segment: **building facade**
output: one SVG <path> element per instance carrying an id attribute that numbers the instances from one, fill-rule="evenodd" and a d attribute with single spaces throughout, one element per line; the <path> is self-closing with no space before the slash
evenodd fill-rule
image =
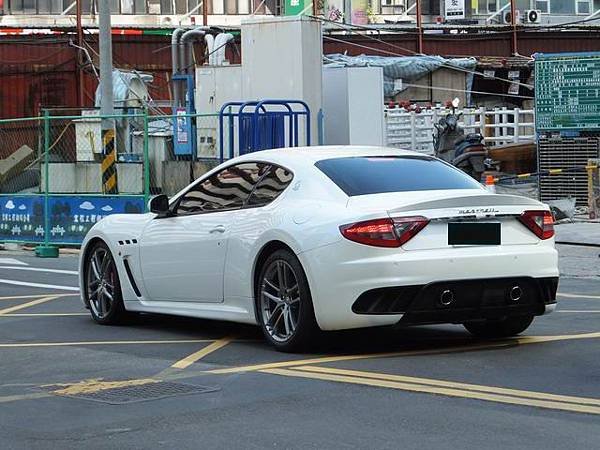
<path id="1" fill-rule="evenodd" d="M 202 24 L 202 0 L 109 0 L 113 14 L 113 23 L 117 25 L 164 26 Z M 23 26 L 28 25 L 51 26 L 72 24 L 76 8 L 75 0 L 0 0 L 0 26 Z M 363 8 L 370 23 L 390 24 L 399 23 L 409 24 L 415 22 L 416 2 L 411 0 L 317 0 L 317 10 L 330 20 L 343 21 L 351 20 L 349 9 Z M 246 17 L 253 15 L 278 15 L 302 12 L 312 12 L 312 3 L 308 0 L 206 0 L 208 25 L 236 26 Z M 594 22 L 596 12 L 600 13 L 600 0 L 516 0 L 517 23 L 532 23 L 526 12 L 536 9 L 538 17 L 533 24 L 552 24 L 583 21 Z M 448 3 L 463 9 L 464 22 L 474 24 L 501 24 L 507 21 L 506 15 L 510 10 L 509 0 L 420 0 L 424 24 L 442 22 L 449 18 L 446 10 Z M 97 0 L 81 0 L 84 25 L 95 25 L 97 21 Z"/>

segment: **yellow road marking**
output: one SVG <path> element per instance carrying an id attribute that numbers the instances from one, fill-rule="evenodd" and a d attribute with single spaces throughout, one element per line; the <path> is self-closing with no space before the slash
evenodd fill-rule
<path id="1" fill-rule="evenodd" d="M 171 365 L 171 368 L 184 369 L 211 353 L 218 350 L 223 347 L 229 344 L 233 339 L 233 337 L 226 337 L 215 341 L 211 344 L 188 356 L 178 361 Z"/>
<path id="2" fill-rule="evenodd" d="M 292 377 L 296 377 L 363 385 L 395 389 L 413 392 L 426 393 L 455 397 L 474 399 L 509 404 L 537 407 L 556 410 L 561 410 L 573 412 L 595 414 L 600 414 L 600 407 L 581 404 L 556 402 L 536 399 L 516 397 L 472 391 L 415 384 L 398 382 L 394 381 L 320 373 L 306 372 L 298 370 L 282 369 L 265 369 L 260 372 Z"/>
<path id="3" fill-rule="evenodd" d="M 100 379 L 94 379 L 81 381 L 77 383 L 71 384 L 47 385 L 42 387 L 66 386 L 62 388 L 50 392 L 58 395 L 73 395 L 94 393 L 99 391 L 125 387 L 132 386 L 138 386 L 160 382 L 162 380 L 158 380 L 150 378 L 146 378 L 142 379 L 137 379 L 117 381 L 103 381 Z"/>
<path id="4" fill-rule="evenodd" d="M 41 298 L 22 304 L 3 309 L 0 310 L 0 316 L 19 310 L 34 306 L 40 304 L 59 298 L 55 295 L 50 296 Z"/>
<path id="5" fill-rule="evenodd" d="M 376 353 L 356 355 L 327 356 L 307 359 L 291 360 L 281 362 L 249 365 L 208 370 L 207 373 L 218 374 L 224 374 L 257 371 L 268 369 L 291 367 L 303 365 L 367 359 L 422 355 L 445 354 L 450 353 L 492 349 L 547 342 L 567 340 L 600 338 L 600 332 L 588 333 L 568 335 L 546 336 L 528 336 L 492 341 L 476 344 L 420 350 L 412 350 L 383 353 Z"/>
<path id="6" fill-rule="evenodd" d="M 458 352 L 514 346 L 517 343 L 513 341 L 503 342 L 492 342 L 481 344 L 421 350 L 411 350 L 395 352 L 377 353 L 354 355 L 329 356 L 306 359 L 292 360 L 277 362 L 225 368 L 207 370 L 206 373 L 217 374 L 224 374 L 244 372 L 257 371 L 268 369 L 290 367 L 311 364 L 318 364 L 334 362 L 358 360 L 376 358 L 384 358 L 404 356 L 423 355 Z"/>
<path id="7" fill-rule="evenodd" d="M 547 342 L 568 340 L 587 339 L 600 338 L 600 332 L 594 332 L 590 333 L 586 333 L 569 335 L 543 336 L 525 336 L 516 338 L 516 341 L 520 344 L 530 344 Z"/>
<path id="8" fill-rule="evenodd" d="M 51 397 L 51 394 L 46 392 L 38 392 L 40 393 L 20 394 L 12 395 L 0 397 L 0 403 L 6 403 L 16 401 L 35 399 Z"/>
<path id="9" fill-rule="evenodd" d="M 431 386 L 453 388 L 465 390 L 490 393 L 520 397 L 554 401 L 559 402 L 573 403 L 600 406 L 600 399 L 569 396 L 540 392 L 473 384 L 433 379 L 405 376 L 383 373 L 342 369 L 326 367 L 312 366 L 301 366 L 293 369 L 303 371 L 321 373 L 328 373 L 332 374 L 392 381 Z"/>
<path id="10" fill-rule="evenodd" d="M 91 341 L 69 342 L 49 342 L 27 343 L 0 343 L 0 348 L 11 348 L 34 347 L 47 347 L 70 346 L 97 345 L 109 345 L 154 344 L 174 344 L 197 343 L 214 342 L 211 340 L 196 339 L 196 340 L 141 340 L 109 341 Z"/>
<path id="11" fill-rule="evenodd" d="M 12 314 L 11 312 L 7 314 L 2 314 L 0 317 L 46 317 L 67 316 L 88 316 L 88 313 L 16 313 Z"/>
<path id="12" fill-rule="evenodd" d="M 596 299 L 600 299 L 600 296 L 594 295 L 571 294 L 566 293 L 557 293 L 557 297 L 558 296 L 569 298 L 583 298 Z"/>
<path id="13" fill-rule="evenodd" d="M 53 294 L 48 293 L 44 294 L 34 295 L 10 296 L 0 297 L 0 300 L 16 300 L 21 299 L 38 298 L 52 295 L 53 296 L 59 298 L 57 297 L 74 296 L 79 296 L 79 294 Z"/>

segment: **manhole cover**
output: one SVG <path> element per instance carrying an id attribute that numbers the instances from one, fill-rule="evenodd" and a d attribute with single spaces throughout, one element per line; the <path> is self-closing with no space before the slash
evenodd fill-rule
<path id="1" fill-rule="evenodd" d="M 111 404 L 123 404 L 160 399 L 174 396 L 198 394 L 217 391 L 220 388 L 201 386 L 174 382 L 160 381 L 136 385 L 131 385 L 108 388 L 104 388 L 96 390 L 89 390 L 83 389 L 78 392 L 71 392 L 67 389 L 61 390 L 51 386 L 45 386 L 44 389 L 49 389 L 53 394 L 67 397 L 100 402 Z"/>

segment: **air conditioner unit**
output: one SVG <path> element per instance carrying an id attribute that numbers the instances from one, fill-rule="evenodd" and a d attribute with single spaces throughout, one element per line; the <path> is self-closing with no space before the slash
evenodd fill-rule
<path id="1" fill-rule="evenodd" d="M 503 12 L 503 23 L 506 24 L 511 24 L 512 22 L 511 16 L 511 12 L 510 10 Z M 518 23 L 520 15 L 519 9 L 514 12 L 516 13 L 515 22 L 516 23 Z"/>
<path id="2" fill-rule="evenodd" d="M 523 21 L 525 23 L 537 24 L 541 23 L 541 10 L 525 10 Z"/>

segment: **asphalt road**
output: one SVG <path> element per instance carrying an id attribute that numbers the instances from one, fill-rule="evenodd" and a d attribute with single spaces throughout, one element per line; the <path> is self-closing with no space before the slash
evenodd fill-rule
<path id="1" fill-rule="evenodd" d="M 563 249 L 559 304 L 556 314 L 538 318 L 522 338 L 484 342 L 472 338 L 459 326 L 434 326 L 397 330 L 383 329 L 327 334 L 318 354 L 288 355 L 275 352 L 263 341 L 257 328 L 225 323 L 154 315 L 137 316 L 124 326 L 107 327 L 94 324 L 78 299 L 75 255 L 48 261 L 19 253 L 0 252 L 0 449 L 103 448 L 228 448 L 545 448 L 600 448 L 600 273 L 597 250 Z"/>

